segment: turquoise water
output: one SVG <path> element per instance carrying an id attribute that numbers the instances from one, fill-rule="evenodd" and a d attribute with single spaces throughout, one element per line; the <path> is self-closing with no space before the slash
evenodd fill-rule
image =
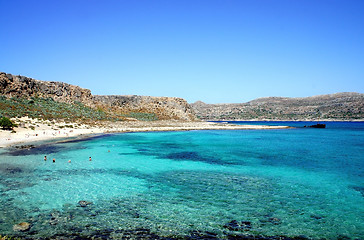
<path id="1" fill-rule="evenodd" d="M 129 133 L 101 136 L 83 141 L 42 145 L 29 150 L 0 150 L 0 235 L 7 235 L 33 238 L 52 237 L 149 238 L 167 237 L 174 238 L 242 238 L 246 236 L 258 236 L 272 239 L 276 236 L 284 236 L 288 238 L 329 239 L 364 239 L 364 123 L 327 123 L 327 129 L 314 129 L 302 128 L 299 122 L 281 122 L 268 124 L 295 125 L 296 129 L 272 130 L 204 131 Z M 31 223 L 31 228 L 26 232 L 13 232 L 13 225 L 24 221 Z M 79 206 L 78 201 L 91 202 L 85 207 Z M 48 158 L 47 162 L 43 160 L 45 154 Z"/>

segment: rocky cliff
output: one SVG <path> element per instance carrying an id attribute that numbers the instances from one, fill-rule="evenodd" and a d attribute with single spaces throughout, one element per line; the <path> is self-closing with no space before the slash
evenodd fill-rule
<path id="1" fill-rule="evenodd" d="M 353 120 L 364 119 L 364 94 L 358 93 L 338 93 L 336 94 L 323 95 L 304 98 L 294 98 L 274 97 L 260 98 L 246 103 L 232 104 L 206 104 L 200 101 L 191 105 L 199 118 L 205 120 L 317 120 L 317 118 L 331 120 Z"/>
<path id="2" fill-rule="evenodd" d="M 36 80 L 28 77 L 14 75 L 0 72 L 0 95 L 10 98 L 24 98 L 28 99 L 32 97 L 48 99 L 51 98 L 56 101 L 73 104 L 77 102 L 98 110 L 103 111 L 118 118 L 123 115 L 130 119 L 134 116 L 142 116 L 141 114 L 153 115 L 154 119 L 165 120 L 171 119 L 180 120 L 196 120 L 193 110 L 190 106 L 184 99 L 172 97 L 127 96 L 96 96 L 92 95 L 90 90 L 65 83 L 59 82 L 52 82 Z"/>

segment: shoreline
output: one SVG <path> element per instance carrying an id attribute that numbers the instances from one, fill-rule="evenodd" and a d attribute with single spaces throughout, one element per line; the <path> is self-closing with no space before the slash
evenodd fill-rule
<path id="1" fill-rule="evenodd" d="M 310 119 L 302 120 L 283 120 L 265 119 L 253 119 L 247 120 L 236 119 L 232 120 L 204 120 L 202 121 L 220 122 L 364 122 L 364 119 L 345 120 L 340 120 L 326 119 L 314 120 Z"/>
<path id="2" fill-rule="evenodd" d="M 191 122 L 172 120 L 148 121 L 136 121 L 114 122 L 98 122 L 97 124 L 91 125 L 72 123 L 43 121 L 38 119 L 32 119 L 25 117 L 18 119 L 11 119 L 19 126 L 14 128 L 14 133 L 4 130 L 0 130 L 0 148 L 4 148 L 24 144 L 36 144 L 37 142 L 58 140 L 62 141 L 66 141 L 70 139 L 88 137 L 99 134 L 137 132 L 179 131 L 206 130 L 254 130 L 277 129 L 287 129 L 292 127 L 286 126 L 249 125 L 238 125 L 232 124 L 200 121 L 198 122 Z"/>

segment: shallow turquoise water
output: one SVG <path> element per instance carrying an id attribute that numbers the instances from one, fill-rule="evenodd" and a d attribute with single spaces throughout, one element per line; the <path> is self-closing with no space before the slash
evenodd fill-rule
<path id="1" fill-rule="evenodd" d="M 0 153 L 0 235 L 40 237 L 49 236 L 67 236 L 72 233 L 78 236 L 92 236 L 103 231 L 108 237 L 121 238 L 137 228 L 159 236 L 178 237 L 191 236 L 196 230 L 203 235 L 207 232 L 219 238 L 250 235 L 301 237 L 316 239 L 337 239 L 346 237 L 350 239 L 364 239 L 364 123 L 328 123 L 327 129 L 311 129 L 303 128 L 280 130 L 206 131 L 131 133 L 102 136 L 84 141 L 43 145 L 34 149 L 8 152 L 3 149 Z M 13 232 L 12 225 L 23 221 L 31 222 L 32 226 L 28 232 Z M 79 200 L 93 202 L 86 207 L 78 207 Z M 48 155 L 48 162 L 43 160 L 44 155 Z M 298 126 L 297 123 L 279 123 Z M 234 226 L 234 221 L 240 223 L 239 227 Z M 51 158 L 56 158 L 56 163 L 52 163 Z M 91 155 L 92 161 L 87 160 Z"/>

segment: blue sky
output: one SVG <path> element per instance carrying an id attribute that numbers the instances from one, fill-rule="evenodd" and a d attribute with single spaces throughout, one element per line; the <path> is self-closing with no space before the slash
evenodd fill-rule
<path id="1" fill-rule="evenodd" d="M 364 0 L 195 0 L 191 1 L 127 0 L 62 0 L 57 1 L 15 0 L 0 0 L 0 71 L 50 81 L 61 81 L 91 89 L 93 94 L 168 96 L 182 97 L 191 102 L 199 100 L 209 103 L 230 103 L 245 102 L 260 97 L 274 96 L 301 97 L 340 92 L 364 92 Z"/>

